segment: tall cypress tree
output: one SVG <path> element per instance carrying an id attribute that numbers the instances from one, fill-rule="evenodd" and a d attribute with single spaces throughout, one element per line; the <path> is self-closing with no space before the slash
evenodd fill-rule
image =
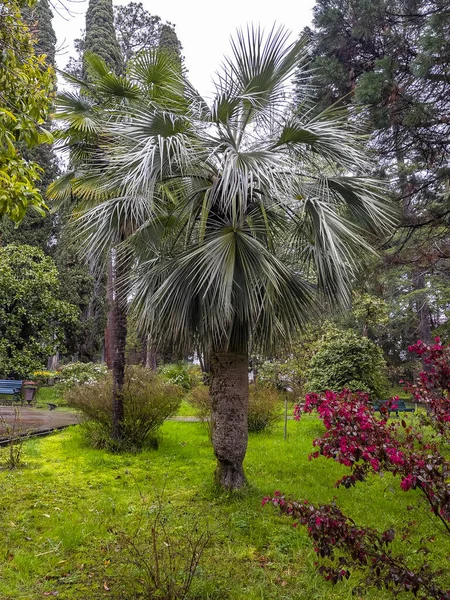
<path id="1" fill-rule="evenodd" d="M 175 30 L 173 25 L 169 23 L 164 23 L 161 28 L 159 40 L 159 47 L 172 51 L 175 55 L 181 59 L 181 53 L 182 47 Z"/>
<path id="2" fill-rule="evenodd" d="M 57 38 L 52 23 L 53 15 L 48 0 L 40 0 L 32 7 L 27 9 L 24 16 L 29 27 L 36 40 L 34 45 L 37 54 L 45 54 L 47 64 L 55 65 L 55 53 Z"/>
<path id="3" fill-rule="evenodd" d="M 122 73 L 124 66 L 123 58 L 117 40 L 114 25 L 114 17 L 112 0 L 90 0 L 86 15 L 86 21 L 84 45 L 83 48 L 84 52 L 88 51 L 99 55 L 111 69 L 114 73 L 118 74 Z"/>

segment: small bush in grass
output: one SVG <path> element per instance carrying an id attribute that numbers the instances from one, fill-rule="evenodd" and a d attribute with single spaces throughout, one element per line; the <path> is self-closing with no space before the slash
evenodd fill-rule
<path id="1" fill-rule="evenodd" d="M 211 405 L 211 401 L 209 391 L 209 387 L 204 385 L 199 385 L 193 389 L 189 398 L 189 402 L 194 409 L 196 415 L 206 426 L 210 440 L 212 436 Z"/>
<path id="2" fill-rule="evenodd" d="M 179 526 L 180 520 L 186 523 L 186 511 L 181 515 L 165 510 L 166 505 L 159 501 L 157 505 L 153 505 L 143 517 L 136 532 L 132 536 L 120 531 L 118 537 L 118 576 L 127 582 L 127 588 L 134 588 L 135 597 L 150 599 L 173 600 L 184 600 L 191 596 L 190 589 L 201 559 L 211 540 L 212 535 L 208 528 L 201 529 L 199 521 L 193 519 L 189 526 Z"/>
<path id="3" fill-rule="evenodd" d="M 281 395 L 276 390 L 257 385 L 250 385 L 249 392 L 248 419 L 248 431 L 255 433 L 261 432 L 267 429 L 280 415 L 281 403 Z M 210 439 L 212 434 L 211 415 L 211 402 L 209 392 L 209 387 L 201 385 L 197 387 L 193 390 L 189 401 L 196 411 L 196 416 L 199 418 L 207 425 Z"/>
<path id="4" fill-rule="evenodd" d="M 164 420 L 176 413 L 181 403 L 182 391 L 180 387 L 165 383 L 155 372 L 140 366 L 128 366 L 126 370 L 123 391 L 124 413 L 124 438 L 119 448 L 111 439 L 112 421 L 112 377 L 110 373 L 99 381 L 87 384 L 79 385 L 66 392 L 66 398 L 68 405 L 81 411 L 85 418 L 82 424 L 87 438 L 92 446 L 99 448 L 106 448 L 114 450 L 137 450 L 147 447 L 157 447 L 157 437 L 158 431 Z"/>
<path id="5" fill-rule="evenodd" d="M 280 416 L 281 405 L 281 395 L 276 390 L 257 385 L 250 385 L 249 394 L 248 421 L 248 428 L 249 432 L 258 433 L 264 431 Z"/>
<path id="6" fill-rule="evenodd" d="M 59 381 L 56 387 L 58 390 L 63 391 L 69 390 L 81 384 L 87 383 L 90 384 L 100 380 L 106 376 L 108 372 L 106 365 L 102 364 L 76 362 L 63 366 L 57 374 Z"/>

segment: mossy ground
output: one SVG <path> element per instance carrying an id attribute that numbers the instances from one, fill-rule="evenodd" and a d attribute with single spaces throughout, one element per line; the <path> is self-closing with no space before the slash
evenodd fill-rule
<path id="1" fill-rule="evenodd" d="M 148 533 L 159 498 L 167 512 L 167 526 L 174 541 L 185 536 L 195 522 L 199 530 L 210 528 L 212 539 L 193 582 L 191 598 L 245 600 L 350 599 L 354 579 L 335 587 L 321 579 L 314 569 L 315 554 L 303 527 L 293 528 L 291 520 L 279 516 L 272 506 L 261 507 L 261 498 L 277 489 L 295 497 L 307 498 L 314 502 L 330 502 L 335 496 L 342 509 L 360 523 L 381 528 L 393 525 L 398 529 L 407 526 L 407 520 L 416 521 L 417 537 L 435 535 L 435 563 L 445 567 L 445 546 L 439 539 L 424 508 L 408 512 L 407 505 L 417 505 L 418 497 L 414 492 L 404 494 L 390 477 L 377 478 L 352 490 L 337 490 L 332 486 L 343 470 L 326 459 L 308 460 L 312 439 L 321 432 L 322 426 L 314 416 L 308 416 L 300 423 L 288 422 L 288 439 L 284 442 L 281 422 L 269 433 L 251 435 L 245 466 L 250 488 L 240 494 L 222 494 L 213 485 L 214 458 L 204 425 L 200 423 L 166 422 L 163 427 L 160 448 L 135 455 L 116 455 L 86 447 L 79 426 L 45 438 L 26 441 L 24 448 L 24 465 L 18 470 L 0 472 L 0 517 L 2 525 L 0 532 L 0 600 L 36 600 L 47 596 L 70 600 L 145 598 L 134 593 L 133 578 L 140 578 L 134 567 L 128 568 L 129 550 L 118 543 L 122 531 L 132 535 L 140 527 L 139 540 Z M 365 598 L 388 598 L 390 594 L 370 590 Z"/>

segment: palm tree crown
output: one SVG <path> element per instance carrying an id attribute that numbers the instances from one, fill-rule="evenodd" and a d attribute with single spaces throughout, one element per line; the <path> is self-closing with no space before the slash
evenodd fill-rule
<path id="1" fill-rule="evenodd" d="M 357 135 L 341 109 L 331 108 L 317 115 L 307 98 L 310 91 L 306 86 L 302 106 L 292 106 L 290 79 L 295 69 L 306 69 L 307 53 L 303 40 L 288 45 L 285 29 L 274 29 L 265 37 L 258 28 L 239 33 L 232 46 L 233 58 L 226 59 L 216 81 L 216 95 L 211 108 L 158 52 L 141 55 L 131 66 L 127 79 L 120 79 L 97 68 L 97 87 L 116 99 L 94 115 L 95 131 L 102 142 L 71 184 L 105 199 L 81 219 L 91 244 L 106 244 L 114 226 L 126 224 L 132 236 L 127 242 L 139 258 L 132 282 L 134 306 L 144 325 L 181 345 L 192 345 L 193 336 L 208 346 L 226 345 L 239 331 L 239 344 L 246 346 L 250 339 L 260 346 L 271 347 L 281 338 L 286 339 L 305 318 L 312 301 L 312 284 L 316 282 L 333 299 L 345 297 L 360 249 L 368 247 L 367 232 L 385 227 L 389 221 L 379 183 L 363 177 L 368 166 Z"/>

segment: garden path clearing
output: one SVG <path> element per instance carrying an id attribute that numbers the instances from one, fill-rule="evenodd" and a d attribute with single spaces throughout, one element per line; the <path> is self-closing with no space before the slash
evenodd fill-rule
<path id="1" fill-rule="evenodd" d="M 0 443 L 8 438 L 6 431 L 7 425 L 15 430 L 15 435 L 28 435 L 41 434 L 49 432 L 79 423 L 79 414 L 64 411 L 59 412 L 56 410 L 43 410 L 26 407 L 10 406 L 0 406 Z M 16 424 L 16 410 L 19 414 Z"/>

